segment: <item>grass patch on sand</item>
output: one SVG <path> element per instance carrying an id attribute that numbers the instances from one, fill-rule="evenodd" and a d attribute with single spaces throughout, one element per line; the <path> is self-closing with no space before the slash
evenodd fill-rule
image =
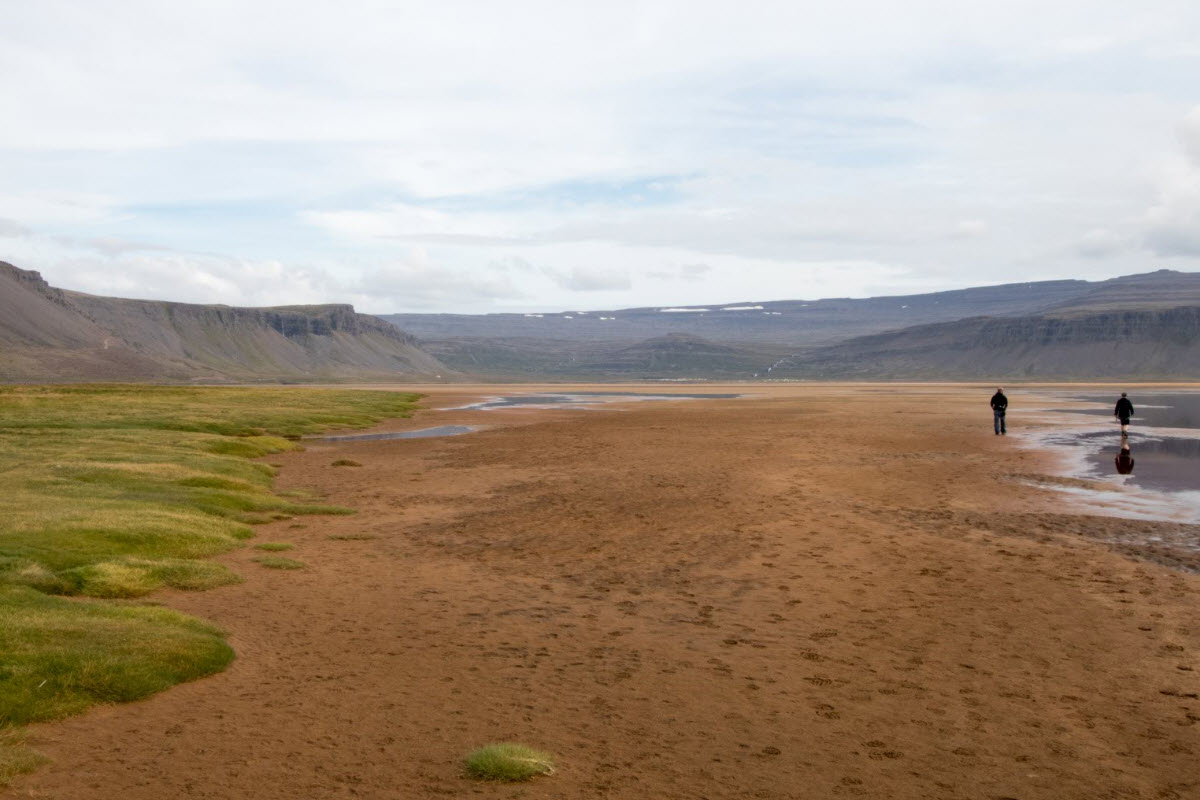
<path id="1" fill-rule="evenodd" d="M 198 678 L 224 669 L 235 656 L 216 627 L 166 608 L 49 596 L 28 587 L 0 587 L 0 725 L 18 725 L 76 714 L 97 703 L 123 702 L 143 698 L 177 683 Z"/>
<path id="2" fill-rule="evenodd" d="M 289 570 L 295 570 L 304 568 L 306 566 L 304 562 L 289 558 L 280 556 L 260 556 L 252 560 L 264 567 L 272 569 Z"/>
<path id="3" fill-rule="evenodd" d="M 0 726 L 0 787 L 6 786 L 14 776 L 30 772 L 48 760 L 42 755 L 26 746 L 24 730 L 8 726 Z"/>
<path id="4" fill-rule="evenodd" d="M 254 545 L 254 548 L 261 551 L 270 552 L 281 552 L 290 550 L 294 548 L 294 544 L 286 542 L 264 542 Z"/>
<path id="5" fill-rule="evenodd" d="M 465 761 L 465 768 L 468 775 L 479 779 L 511 782 L 528 780 L 536 776 L 554 774 L 554 764 L 550 755 L 517 743 L 495 743 L 479 748 L 468 755 Z"/>
<path id="6" fill-rule="evenodd" d="M 361 463 L 351 459 L 337 459 L 331 463 L 331 466 L 336 467 L 362 467 Z"/>
<path id="7" fill-rule="evenodd" d="M 295 438 L 336 428 L 359 428 L 411 414 L 417 395 L 396 392 L 313 389 L 88 385 L 80 386 L 0 386 L 0 646 L 0 777 L 30 765 L 12 726 L 77 713 L 94 704 L 137 699 L 175 684 L 223 669 L 233 655 L 215 628 L 163 608 L 131 604 L 129 600 L 165 587 L 188 590 L 207 589 L 241 580 L 225 566 L 202 559 L 236 548 L 253 535 L 251 525 L 295 516 L 351 512 L 302 495 L 283 497 L 271 491 L 277 468 L 251 459 L 298 448 Z"/>
<path id="8" fill-rule="evenodd" d="M 376 534 L 362 533 L 351 533 L 347 534 L 330 534 L 326 539 L 337 541 L 360 541 L 373 540 L 378 538 Z"/>

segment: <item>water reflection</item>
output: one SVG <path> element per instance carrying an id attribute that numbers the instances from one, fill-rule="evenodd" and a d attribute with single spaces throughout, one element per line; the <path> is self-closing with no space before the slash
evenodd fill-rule
<path id="1" fill-rule="evenodd" d="M 452 410 L 487 410 L 518 407 L 535 408 L 549 408 L 569 406 L 590 407 L 603 403 L 637 401 L 654 401 L 692 399 L 735 399 L 743 396 L 739 394 L 717 393 L 658 393 L 603 391 L 579 391 L 568 393 L 538 393 L 498 397 L 461 407 Z"/>
<path id="2" fill-rule="evenodd" d="M 1132 474 L 1135 462 L 1131 453 L 1131 448 L 1128 437 L 1124 432 L 1122 432 L 1120 449 L 1118 454 L 1114 459 L 1115 466 L 1118 474 L 1125 475 Z"/>
<path id="3" fill-rule="evenodd" d="M 473 432 L 478 429 L 474 426 L 454 425 L 446 425 L 425 429 L 409 431 L 343 435 L 316 437 L 323 441 L 340 442 L 355 441 L 375 441 L 384 440 L 429 438 L 461 435 Z"/>

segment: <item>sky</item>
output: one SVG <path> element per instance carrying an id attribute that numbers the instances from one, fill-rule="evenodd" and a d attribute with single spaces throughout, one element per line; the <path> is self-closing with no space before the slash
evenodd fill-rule
<path id="1" fill-rule="evenodd" d="M 1158 269 L 1200 270 L 1200 5 L 1191 0 L 1016 0 L 987 4 L 925 0 L 598 2 L 407 2 L 0 0 L 0 260 L 40 272 L 55 286 L 102 295 L 250 306 L 340 302 L 370 313 L 589 310 L 911 293 L 1042 279 L 1102 279 Z"/>

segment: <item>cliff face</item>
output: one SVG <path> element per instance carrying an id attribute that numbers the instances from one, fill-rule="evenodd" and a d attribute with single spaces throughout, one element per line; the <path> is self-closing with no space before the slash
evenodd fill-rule
<path id="1" fill-rule="evenodd" d="M 414 338 L 377 318 L 356 313 L 350 305 L 296 306 L 273 308 L 245 308 L 109 298 L 59 290 L 46 283 L 38 273 L 0 262 L 0 381 L 101 380 L 337 380 L 341 379 L 406 380 L 429 378 L 450 371 L 418 346 Z"/>

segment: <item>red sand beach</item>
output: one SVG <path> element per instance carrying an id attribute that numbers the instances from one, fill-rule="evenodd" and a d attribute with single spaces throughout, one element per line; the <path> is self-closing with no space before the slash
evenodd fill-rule
<path id="1" fill-rule="evenodd" d="M 454 438 L 313 444 L 281 457 L 280 490 L 306 489 L 359 511 L 353 516 L 281 521 L 258 529 L 259 540 L 292 541 L 306 569 L 288 572 L 261 569 L 248 548 L 227 557 L 246 583 L 201 593 L 155 596 L 227 629 L 239 658 L 227 672 L 135 703 L 32 729 L 32 744 L 54 762 L 0 792 L 0 797 L 81 800 L 518 797 L 523 798 L 1187 798 L 1200 795 L 1200 576 L 1105 544 L 1117 532 L 1178 525 L 1095 516 L 1053 491 L 1051 458 L 991 433 L 990 387 L 811 386 L 752 388 L 753 398 L 627 404 L 619 410 L 426 411 L 382 429 L 414 429 L 454 423 L 489 427 Z M 494 740 L 518 740 L 556 755 L 557 774 L 520 785 L 481 784 L 463 776 L 461 760 L 470 749 Z M 460 405 L 499 388 L 429 387 L 427 408 Z M 1011 426 L 1023 425 L 1015 392 Z"/>

